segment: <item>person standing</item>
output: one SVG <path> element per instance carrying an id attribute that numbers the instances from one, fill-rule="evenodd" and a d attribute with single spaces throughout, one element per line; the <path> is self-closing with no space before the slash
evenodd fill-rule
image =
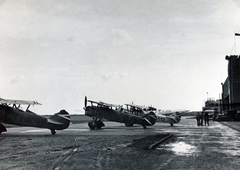
<path id="1" fill-rule="evenodd" d="M 197 126 L 200 126 L 200 114 L 201 113 L 197 112 L 196 117 L 197 122 Z"/>
<path id="2" fill-rule="evenodd" d="M 205 127 L 207 123 L 209 127 L 209 117 L 208 112 L 205 112 L 204 117 L 205 125 Z"/>
<path id="3" fill-rule="evenodd" d="M 200 123 L 202 127 L 203 125 L 204 114 L 203 110 L 200 115 L 200 120 L 201 118 Z"/>

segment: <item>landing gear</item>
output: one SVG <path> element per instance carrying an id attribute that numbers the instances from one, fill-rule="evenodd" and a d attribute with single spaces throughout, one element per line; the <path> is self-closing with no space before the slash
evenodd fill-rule
<path id="1" fill-rule="evenodd" d="M 124 123 L 126 127 L 131 127 L 135 124 L 130 123 Z"/>
<path id="2" fill-rule="evenodd" d="M 173 126 L 173 123 L 170 123 L 171 126 Z"/>
<path id="3" fill-rule="evenodd" d="M 52 136 L 53 135 L 57 134 L 55 133 L 57 132 L 53 129 L 51 129 Z"/>
<path id="4" fill-rule="evenodd" d="M 91 130 L 100 129 L 104 126 L 106 125 L 99 119 L 94 119 L 88 123 L 88 125 Z"/>
<path id="5" fill-rule="evenodd" d="M 91 130 L 94 130 L 95 129 L 95 125 L 94 121 L 90 121 L 89 123 L 88 121 L 88 125 Z"/>

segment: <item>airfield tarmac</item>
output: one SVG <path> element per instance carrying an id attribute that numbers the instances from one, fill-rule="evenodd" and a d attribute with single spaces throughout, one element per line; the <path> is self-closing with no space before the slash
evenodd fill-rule
<path id="1" fill-rule="evenodd" d="M 185 169 L 216 169 L 221 170 L 240 169 L 240 122 L 224 122 L 222 123 L 210 121 L 210 126 L 196 126 L 196 119 L 187 119 L 183 117 L 180 123 L 176 124 L 172 127 L 168 124 L 158 123 L 144 130 L 141 126 L 126 127 L 122 124 L 111 122 L 105 122 L 105 127 L 101 130 L 89 130 L 86 123 L 79 123 L 71 124 L 69 128 L 63 131 L 57 131 L 57 135 L 51 135 L 50 130 L 27 127 L 20 127 L 8 128 L 8 133 L 3 133 L 0 137 L 0 169 L 51 169 L 55 170 L 62 169 L 131 169 Z M 150 145 L 166 137 L 168 138 L 153 150 L 147 149 Z"/>

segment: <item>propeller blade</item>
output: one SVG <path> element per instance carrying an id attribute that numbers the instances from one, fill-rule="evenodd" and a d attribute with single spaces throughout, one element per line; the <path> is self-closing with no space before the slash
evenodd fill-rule
<path id="1" fill-rule="evenodd" d="M 86 109 L 87 105 L 87 97 L 85 96 L 84 106 Z"/>

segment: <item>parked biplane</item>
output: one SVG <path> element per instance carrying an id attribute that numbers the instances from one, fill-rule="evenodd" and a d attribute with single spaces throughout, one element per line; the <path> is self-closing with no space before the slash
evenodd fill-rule
<path id="1" fill-rule="evenodd" d="M 166 116 L 165 114 L 161 114 L 157 113 L 157 109 L 151 106 L 143 106 L 132 104 L 126 104 L 124 105 L 128 105 L 126 106 L 131 108 L 129 109 L 131 114 L 140 115 L 140 116 L 144 116 L 144 114 L 146 114 L 150 112 L 154 112 L 156 114 L 157 120 L 155 121 L 159 122 L 168 123 L 172 126 L 174 125 L 172 124 L 179 123 L 181 119 L 181 118 L 180 114 L 177 112 L 167 112 Z"/>
<path id="2" fill-rule="evenodd" d="M 157 114 L 157 122 L 169 123 L 172 127 L 174 125 L 172 124 L 179 123 L 181 119 L 181 114 L 180 116 L 178 112 L 174 112 L 176 113 L 173 113 L 169 115 Z"/>
<path id="3" fill-rule="evenodd" d="M 119 105 L 110 104 L 102 102 L 98 102 L 90 100 L 88 100 L 85 96 L 85 105 L 84 103 L 85 109 L 85 115 L 93 118 L 93 120 L 88 123 L 89 128 L 92 129 L 101 129 L 101 128 L 106 125 L 101 121 L 104 119 L 111 121 L 122 123 L 123 123 L 127 126 L 132 126 L 136 124 L 142 125 L 145 130 L 146 126 L 151 126 L 155 124 L 157 117 L 156 119 L 156 115 L 154 112 L 150 112 L 142 115 L 130 114 L 130 112 L 134 112 L 127 109 L 124 109 L 123 106 Z M 88 106 L 86 105 L 88 101 L 92 105 Z"/>
<path id="4" fill-rule="evenodd" d="M 51 130 L 51 133 L 54 134 L 56 133 L 56 130 L 62 130 L 68 128 L 68 127 L 70 123 L 70 115 L 65 110 L 61 110 L 60 112 L 53 115 L 48 118 L 38 115 L 29 110 L 30 105 L 42 105 L 36 101 L 15 100 L 8 100 L 0 98 L 0 134 L 7 131 L 5 126 L 1 123 L 13 124 L 14 125 L 25 126 L 41 128 L 45 128 Z M 26 111 L 25 111 L 21 109 L 21 105 L 27 105 Z"/>
<path id="5" fill-rule="evenodd" d="M 181 121 L 181 117 L 180 113 L 182 112 L 186 112 L 186 110 L 182 111 L 180 110 L 178 111 L 174 111 L 164 112 L 160 112 L 156 113 L 157 117 L 157 122 L 169 123 L 172 127 L 173 125 L 174 124 L 179 123 Z"/>

